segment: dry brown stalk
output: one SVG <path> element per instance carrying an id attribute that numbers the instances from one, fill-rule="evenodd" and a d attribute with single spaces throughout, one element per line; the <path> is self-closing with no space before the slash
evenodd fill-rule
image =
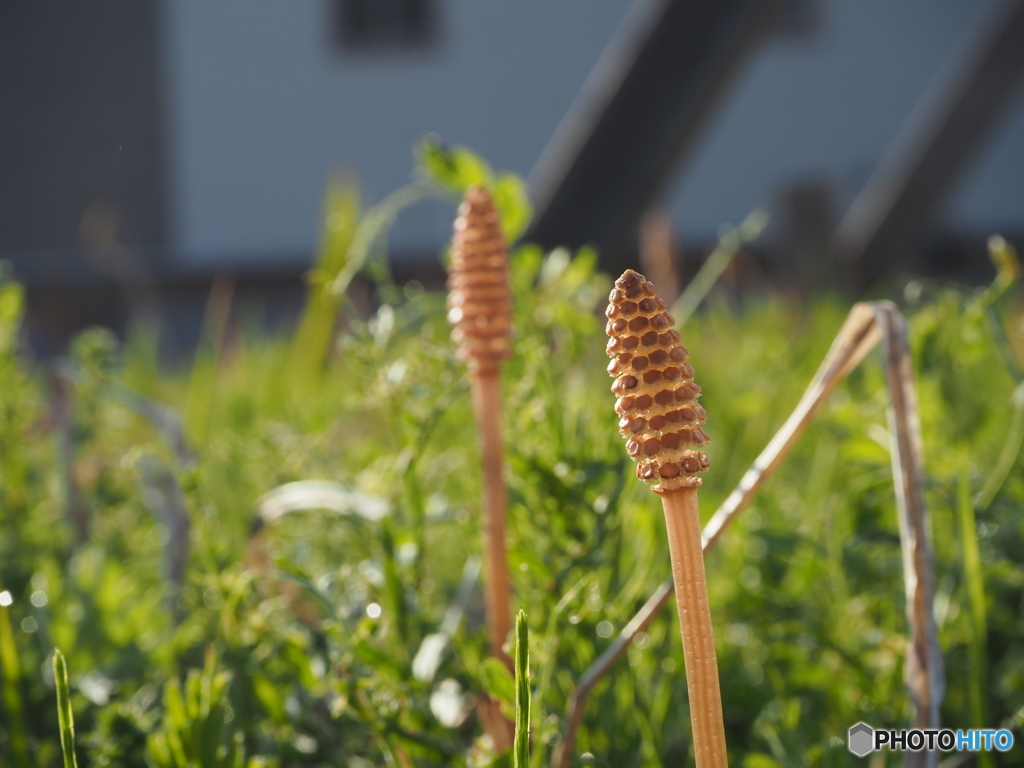
<path id="1" fill-rule="evenodd" d="M 934 600 L 934 561 L 930 540 L 930 524 L 923 498 L 923 455 L 913 376 L 904 318 L 890 301 L 855 304 L 799 404 L 712 517 L 702 533 L 704 553 L 717 543 L 727 527 L 751 502 L 764 483 L 783 461 L 832 391 L 861 362 L 880 341 L 884 342 L 884 367 L 890 399 L 889 426 L 893 471 L 897 486 L 896 496 L 904 558 L 910 638 L 910 656 L 906 668 L 907 684 L 916 708 L 915 728 L 937 728 L 944 687 L 943 661 L 937 642 L 937 631 L 931 606 Z M 625 653 L 636 636 L 645 630 L 664 608 L 673 592 L 673 578 L 664 581 L 606 651 L 582 674 L 569 701 L 564 734 L 551 764 L 557 768 L 568 767 L 590 691 Z M 908 764 L 928 767 L 936 765 L 935 753 L 908 753 Z"/>
<path id="2" fill-rule="evenodd" d="M 639 253 L 641 266 L 650 277 L 652 282 L 659 286 L 659 294 L 670 308 L 678 301 L 680 280 L 678 263 L 679 254 L 670 213 L 666 209 L 660 208 L 649 211 L 641 220 Z"/>
<path id="3" fill-rule="evenodd" d="M 940 725 L 940 708 L 945 686 L 944 667 L 933 610 L 935 594 L 934 551 L 932 546 L 930 520 L 924 501 L 923 444 L 905 319 L 895 306 L 887 301 L 873 304 L 877 323 L 882 330 L 883 358 L 889 396 L 888 419 L 891 457 L 895 486 L 903 562 L 908 621 L 911 629 L 905 675 L 910 696 L 915 706 L 915 729 L 937 729 Z M 940 754 L 936 751 L 908 752 L 904 764 L 914 768 L 935 768 Z"/>
<path id="4" fill-rule="evenodd" d="M 511 294 L 509 286 L 507 248 L 496 209 L 489 193 L 483 187 L 472 187 L 466 193 L 455 222 L 450 267 L 449 321 L 455 326 L 452 337 L 459 345 L 457 356 L 468 366 L 474 408 L 480 434 L 484 478 L 483 517 L 485 563 L 485 597 L 491 653 L 512 670 L 512 661 L 503 648 L 511 629 L 510 585 L 505 540 L 507 500 L 503 474 L 503 454 L 501 432 L 501 363 L 511 355 Z M 511 723 L 493 708 L 480 708 L 486 729 L 500 751 L 511 745 Z"/>
<path id="5" fill-rule="evenodd" d="M 695 449 L 709 441 L 702 427 L 706 414 L 696 401 L 701 389 L 693 381 L 693 369 L 686 361 L 688 356 L 665 305 L 645 277 L 629 269 L 616 282 L 607 311 L 608 353 L 614 357 L 607 371 L 616 378 L 612 388 L 618 397 L 615 411 L 620 414 L 619 430 L 627 439 L 627 453 L 637 461 L 637 476 L 643 481 L 659 483 L 652 489 L 661 495 L 665 515 L 683 646 L 695 759 L 698 768 L 727 768 L 727 755 L 717 662 L 703 557 L 697 491 L 702 481 L 698 475 L 710 465 L 705 453 Z"/>

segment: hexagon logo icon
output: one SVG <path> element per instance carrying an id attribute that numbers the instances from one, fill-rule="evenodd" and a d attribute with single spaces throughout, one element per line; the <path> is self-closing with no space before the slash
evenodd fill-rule
<path id="1" fill-rule="evenodd" d="M 861 722 L 849 728 L 848 735 L 848 748 L 850 752 L 857 756 L 862 757 L 873 751 L 873 729 L 865 723 Z"/>

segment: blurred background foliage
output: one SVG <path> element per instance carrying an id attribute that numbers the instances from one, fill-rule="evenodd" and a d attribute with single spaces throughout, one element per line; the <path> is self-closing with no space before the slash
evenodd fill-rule
<path id="1" fill-rule="evenodd" d="M 426 144 L 420 150 L 422 179 L 363 213 L 354 185 L 338 182 L 327 194 L 322 254 L 310 276 L 307 306 L 296 331 L 268 334 L 231 308 L 230 290 L 213 288 L 201 345 L 187 370 L 161 368 L 151 327 L 139 322 L 122 344 L 101 328 L 80 335 L 66 361 L 43 368 L 18 348 L 22 289 L 5 277 L 0 284 L 0 595 L 0 764 L 44 768 L 61 764 L 51 656 L 55 645 L 67 655 L 81 766 L 163 767 L 497 765 L 471 710 L 484 691 L 510 705 L 515 690 L 504 667 L 487 662 L 478 574 L 480 472 L 476 436 L 464 373 L 453 359 L 443 294 L 390 281 L 385 230 L 404 204 L 428 194 L 455 199 L 469 182 L 493 185 L 507 232 L 520 233 L 530 213 L 519 180 L 492 171 L 470 152 Z M 707 560 L 731 763 L 746 768 L 859 765 L 844 747 L 846 730 L 860 719 L 879 727 L 903 727 L 913 716 L 903 682 L 907 626 L 881 367 L 874 355 L 841 386 L 790 457 Z M 611 283 L 590 251 L 547 253 L 525 244 L 512 253 L 516 339 L 504 376 L 510 555 L 516 605 L 529 613 L 533 683 L 533 765 L 548 764 L 573 684 L 670 571 L 658 499 L 637 481 L 614 424 L 601 314 Z M 995 242 L 996 282 L 982 291 L 914 281 L 898 297 L 909 317 L 922 420 L 938 579 L 936 609 L 948 681 L 942 716 L 949 727 L 1010 726 L 1019 744 L 989 765 L 1020 765 L 1024 690 L 1024 485 L 1019 456 L 1024 425 L 1024 300 L 1010 247 Z M 825 295 L 798 305 L 769 294 L 736 307 L 715 290 L 682 330 L 705 394 L 712 465 L 700 498 L 709 517 L 795 405 L 845 318 L 847 307 Z M 627 657 L 594 691 L 578 740 L 576 764 L 623 767 L 691 765 L 685 681 L 676 617 L 668 610 L 637 638 Z M 342 291 L 360 271 L 373 281 L 375 306 L 368 317 Z M 888 752 L 872 766 L 898 763 Z"/>

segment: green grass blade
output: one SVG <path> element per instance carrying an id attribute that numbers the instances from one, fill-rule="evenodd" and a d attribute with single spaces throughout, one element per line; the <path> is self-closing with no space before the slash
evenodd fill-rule
<path id="1" fill-rule="evenodd" d="M 63 655 L 59 649 L 54 649 L 53 660 L 53 669 L 56 686 L 61 745 L 63 754 L 64 768 L 77 768 L 77 762 L 75 752 L 74 724 L 70 700 L 66 662 Z"/>
<path id="2" fill-rule="evenodd" d="M 321 371 L 330 351 L 335 334 L 340 306 L 340 298 L 332 292 L 331 287 L 338 274 L 345 268 L 351 243 L 359 221 L 360 207 L 358 189 L 353 181 L 345 178 L 332 181 L 327 191 L 321 249 L 312 273 L 304 310 L 289 351 L 289 367 L 297 383 L 305 386 Z"/>
<path id="3" fill-rule="evenodd" d="M 970 659 L 970 671 L 968 683 L 968 695 L 973 728 L 989 728 L 985 693 L 987 686 L 987 624 L 985 606 L 984 581 L 976 530 L 976 519 L 970 491 L 969 463 L 966 459 L 961 463 L 961 471 L 958 486 L 958 506 L 963 566 L 971 626 Z M 981 768 L 993 768 L 992 758 L 988 752 L 978 752 L 978 763 Z"/>
<path id="4" fill-rule="evenodd" d="M 1024 443 L 1024 381 L 1017 386 L 1012 397 L 1013 407 L 1013 413 L 1009 430 L 1002 450 L 993 469 L 990 473 L 983 486 L 977 504 L 978 511 L 984 511 L 990 505 L 1005 483 L 1017 461 Z"/>
<path id="5" fill-rule="evenodd" d="M 396 555 L 395 539 L 389 520 L 385 519 L 381 523 L 380 530 L 384 579 L 384 593 L 386 597 L 386 603 L 385 608 L 393 618 L 393 625 L 404 648 L 409 646 L 409 623 L 408 608 L 405 598 L 405 588 L 400 575 Z"/>
<path id="6" fill-rule="evenodd" d="M 516 641 L 515 662 L 516 700 L 515 729 L 513 755 L 514 759 L 514 768 L 528 768 L 529 764 L 530 715 L 531 701 L 528 640 L 529 635 L 525 613 L 521 609 L 516 616 Z"/>
<path id="7" fill-rule="evenodd" d="M 682 327 L 697 309 L 743 245 L 756 240 L 767 223 L 767 216 L 764 211 L 758 209 L 749 214 L 740 227 L 726 233 L 690 282 L 672 309 L 672 313 L 676 320 L 677 327 Z"/>
<path id="8" fill-rule="evenodd" d="M 366 211 L 353 235 L 346 262 L 330 285 L 330 291 L 339 296 L 344 296 L 353 279 L 366 264 L 374 244 L 388 229 L 402 210 L 420 201 L 433 198 L 447 199 L 442 190 L 433 184 L 413 183 L 400 188 L 388 195 L 375 206 Z"/>
<path id="9" fill-rule="evenodd" d="M 31 764 L 27 740 L 24 713 L 24 703 L 20 691 L 21 669 L 17 649 L 11 624 L 8 607 L 0 601 L 0 668 L 3 684 L 3 702 L 10 726 L 8 730 L 8 746 L 13 768 L 28 768 Z"/>

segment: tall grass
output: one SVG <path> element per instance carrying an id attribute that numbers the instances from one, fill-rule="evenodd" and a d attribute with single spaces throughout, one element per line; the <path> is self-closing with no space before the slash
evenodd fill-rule
<path id="1" fill-rule="evenodd" d="M 480 482 L 471 410 L 449 343 L 443 296 L 382 281 L 371 316 L 350 315 L 302 397 L 294 397 L 291 335 L 232 332 L 234 343 L 221 346 L 211 318 L 209 364 L 198 361 L 195 374 L 162 370 L 140 342 L 109 349 L 90 334 L 69 358 L 75 449 L 70 475 L 89 512 L 89 540 L 77 544 L 58 503 L 60 466 L 49 437 L 49 395 L 39 366 L 17 347 L 21 292 L 12 282 L 0 286 L 0 581 L 13 597 L 7 612 L 21 676 L 15 700 L 5 665 L 0 716 L 0 764 L 16 764 L 15 711 L 21 711 L 31 760 L 44 767 L 59 763 L 62 730 L 42 668 L 55 644 L 68 656 L 80 757 L 142 768 L 161 739 L 217 726 L 217 754 L 279 766 L 486 765 L 513 758 L 491 751 L 472 712 L 485 691 L 514 717 L 516 684 L 495 682 L 478 598 L 459 588 L 467 560 L 478 555 Z M 913 715 L 904 682 L 906 619 L 881 366 L 869 361 L 838 388 L 755 503 L 706 559 L 731 763 L 747 768 L 851 765 L 842 737 L 852 723 L 903 728 Z M 567 699 L 579 677 L 662 581 L 668 556 L 654 495 L 637 486 L 610 417 L 599 309 L 611 286 L 592 253 L 543 252 L 523 245 L 511 257 L 517 334 L 504 377 L 509 503 L 508 550 L 515 596 L 533 626 L 532 764 L 546 764 L 558 744 Z M 972 725 L 973 638 L 987 636 L 988 726 L 1014 719 L 1024 706 L 1024 538 L 1019 511 L 1024 501 L 1013 399 L 1024 342 L 1016 283 L 981 307 L 973 290 L 919 282 L 899 298 L 908 317 L 925 446 L 926 496 L 934 520 L 940 644 L 950 677 L 941 720 L 953 728 Z M 768 295 L 735 313 L 714 302 L 688 320 L 686 340 L 706 394 L 712 467 L 701 493 L 706 511 L 717 507 L 794 407 L 848 311 L 827 296 L 800 307 Z M 674 617 L 665 614 L 639 634 L 620 665 L 594 689 L 572 756 L 574 763 L 631 767 L 687 764 L 687 698 Z M 174 476 L 191 522 L 191 546 L 179 593 L 180 624 L 164 599 L 171 589 L 162 560 L 172 531 L 144 503 L 144 456 L 157 456 Z M 373 517 L 321 509 L 291 512 L 262 529 L 265 557 L 258 569 L 243 562 L 258 501 L 277 488 L 304 480 L 331 481 L 351 502 L 387 512 Z M 180 461 L 155 423 L 108 395 L 115 385 L 190 415 L 195 461 Z M 975 530 L 984 602 L 971 598 L 962 531 Z M 436 634 L 447 639 L 427 680 L 412 674 L 418 648 Z M 199 718 L 176 721 L 175 685 L 187 712 L 190 686 L 197 686 Z M 964 520 L 963 462 L 967 460 L 975 521 Z M 217 704 L 203 711 L 202 692 L 219 680 Z M 993 755 L 995 765 L 1019 765 L 1024 751 Z M 237 328 L 237 309 L 224 314 L 227 329 Z M 982 636 L 974 612 L 980 603 L 986 626 Z"/>

